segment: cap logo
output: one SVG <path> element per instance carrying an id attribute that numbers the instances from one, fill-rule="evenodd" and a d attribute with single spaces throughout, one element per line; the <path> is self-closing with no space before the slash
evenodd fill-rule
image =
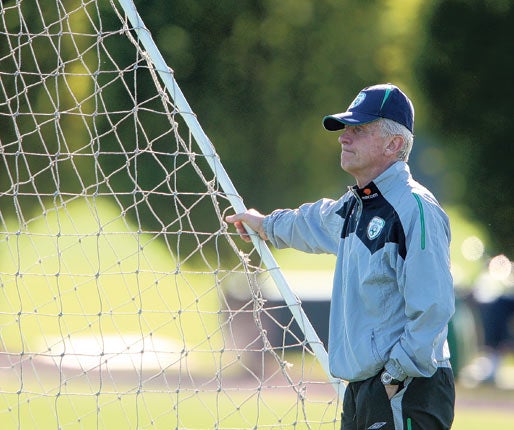
<path id="1" fill-rule="evenodd" d="M 369 223 L 367 227 L 367 235 L 370 240 L 377 238 L 380 234 L 385 224 L 385 220 L 379 217 L 373 217 L 373 218 Z"/>
<path id="2" fill-rule="evenodd" d="M 350 105 L 348 109 L 351 109 L 356 107 L 362 103 L 365 99 L 366 97 L 366 93 L 362 92 L 360 92 L 353 101 Z"/>

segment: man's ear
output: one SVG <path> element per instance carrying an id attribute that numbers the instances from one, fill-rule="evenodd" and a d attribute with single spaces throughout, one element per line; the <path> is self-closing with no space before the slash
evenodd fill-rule
<path id="1" fill-rule="evenodd" d="M 399 135 L 394 135 L 389 141 L 386 145 L 385 148 L 385 154 L 389 156 L 394 155 L 396 155 L 402 149 L 404 145 L 404 141 L 403 137 Z"/>

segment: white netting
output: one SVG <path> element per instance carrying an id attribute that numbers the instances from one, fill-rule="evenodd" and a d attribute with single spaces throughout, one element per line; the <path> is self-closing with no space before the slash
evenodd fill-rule
<path id="1" fill-rule="evenodd" d="M 223 221 L 231 206 L 208 162 L 198 150 L 176 106 L 166 92 L 118 3 L 92 0 L 16 0 L 0 2 L 0 151 L 2 162 L 0 181 L 0 420 L 2 429 L 91 428 L 335 428 L 340 410 L 339 401 L 283 302 L 265 296 L 271 279 L 253 248 L 242 254 Z"/>

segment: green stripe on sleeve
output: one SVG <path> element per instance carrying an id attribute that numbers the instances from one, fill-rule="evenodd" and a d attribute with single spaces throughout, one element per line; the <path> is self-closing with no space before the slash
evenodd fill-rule
<path id="1" fill-rule="evenodd" d="M 413 193 L 413 195 L 416 200 L 417 201 L 420 213 L 420 217 L 421 235 L 421 249 L 424 250 L 425 248 L 425 233 L 426 235 L 425 228 L 424 211 L 421 199 L 418 194 Z"/>

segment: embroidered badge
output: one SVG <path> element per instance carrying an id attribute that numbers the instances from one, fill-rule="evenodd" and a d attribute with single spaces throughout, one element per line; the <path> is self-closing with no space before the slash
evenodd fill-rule
<path id="1" fill-rule="evenodd" d="M 367 227 L 367 235 L 370 240 L 373 240 L 379 236 L 385 224 L 385 222 L 382 218 L 378 217 L 373 217 L 373 218 L 369 223 Z"/>
<path id="2" fill-rule="evenodd" d="M 366 97 L 366 93 L 360 92 L 362 93 L 359 93 L 350 105 L 348 109 L 351 109 L 359 105 L 363 102 Z"/>

